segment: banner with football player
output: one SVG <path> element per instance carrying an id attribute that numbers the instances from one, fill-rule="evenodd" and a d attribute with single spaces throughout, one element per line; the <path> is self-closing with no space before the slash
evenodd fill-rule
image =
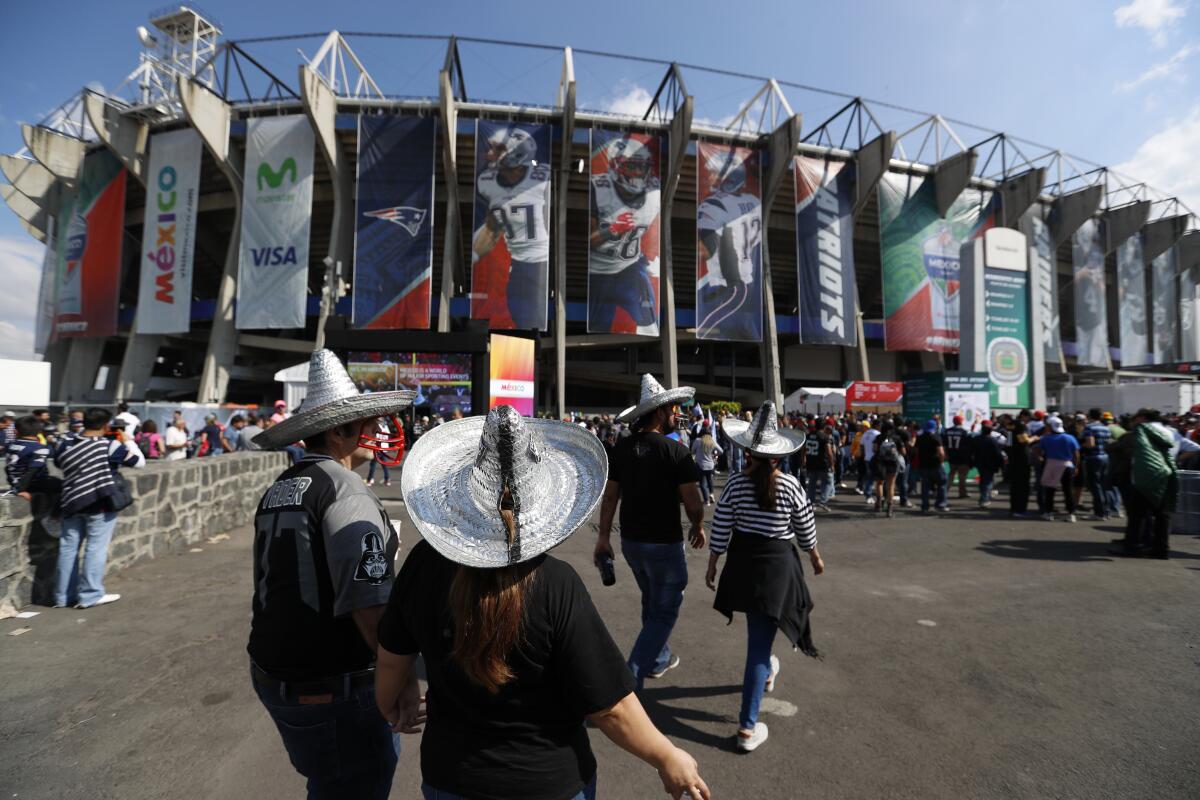
<path id="1" fill-rule="evenodd" d="M 368 329 L 428 329 L 430 322 L 433 246 L 436 117 L 359 116 L 355 245 L 352 317 L 352 327 Z"/>
<path id="2" fill-rule="evenodd" d="M 549 254 L 549 218 L 551 202 L 551 128 L 547 125 L 479 120 L 476 128 L 476 190 L 472 244 L 471 319 L 487 319 L 491 329 L 529 329 L 543 331 L 547 329 Z"/>
<path id="3" fill-rule="evenodd" d="M 757 150 L 702 141 L 697 143 L 697 237 L 696 338 L 723 341 L 762 341 L 763 299 L 761 242 L 762 228 L 760 154 Z"/>
<path id="4" fill-rule="evenodd" d="M 1060 319 L 1058 299 L 1059 295 L 1056 264 L 1057 258 L 1050 230 L 1043 218 L 1042 206 L 1036 203 L 1023 215 L 1018 227 L 1026 236 L 1030 244 L 1030 276 L 1034 299 L 1040 310 L 1040 330 L 1034 331 L 1034 335 L 1040 340 L 1045 363 L 1062 363 L 1060 328 Z"/>
<path id="5" fill-rule="evenodd" d="M 186 333 L 190 326 L 195 236 L 198 209 L 202 143 L 198 133 L 191 127 L 151 136 L 147 183 L 147 200 L 145 204 L 136 329 L 137 333 Z"/>
<path id="6" fill-rule="evenodd" d="M 305 326 L 313 181 L 314 135 L 311 124 L 303 114 L 293 116 L 253 118 L 247 121 L 247 128 L 236 323 L 238 329 L 301 328 Z"/>
<path id="7" fill-rule="evenodd" d="M 1179 296 L 1180 360 L 1186 362 L 1200 361 L 1200 287 L 1197 280 L 1197 269 L 1184 269 L 1179 276 Z"/>
<path id="8" fill-rule="evenodd" d="M 1073 279 L 1076 338 L 1076 360 L 1079 365 L 1111 368 L 1108 350 L 1108 341 L 1104 246 L 1100 220 L 1092 218 L 1084 222 L 1072 237 Z"/>
<path id="9" fill-rule="evenodd" d="M 1176 328 L 1177 301 L 1176 289 L 1178 254 L 1176 245 L 1171 247 L 1153 259 L 1151 266 L 1151 274 L 1153 290 L 1153 364 L 1171 364 L 1178 360 Z"/>
<path id="10" fill-rule="evenodd" d="M 117 158 L 105 149 L 90 152 L 84 160 L 78 188 L 63 205 L 57 220 L 58 241 L 55 337 L 108 337 L 116 334 L 125 210 L 126 172 Z"/>
<path id="11" fill-rule="evenodd" d="M 960 247 L 995 225 L 995 206 L 991 193 L 969 188 L 963 191 L 942 218 L 938 213 L 933 180 L 913 175 L 886 173 L 879 182 L 878 195 L 880 220 L 885 349 L 942 352 L 957 352 L 959 348 Z"/>
<path id="12" fill-rule="evenodd" d="M 1116 257 L 1118 285 L 1119 321 L 1119 343 L 1122 367 L 1149 364 L 1149 343 L 1146 307 L 1146 288 L 1143 240 L 1140 233 L 1129 237 L 1119 246 Z"/>
<path id="13" fill-rule="evenodd" d="M 592 133 L 589 202 L 588 301 L 588 333 L 622 333 L 655 336 L 659 334 L 659 285 L 660 167 L 661 139 L 654 135 L 593 129 Z"/>
<path id="14" fill-rule="evenodd" d="M 853 254 L 853 217 L 854 195 L 853 171 L 846 162 L 797 156 L 792 160 L 795 184 L 799 290 L 800 339 L 802 343 L 853 346 L 857 344 L 857 330 L 854 317 L 855 272 Z"/>

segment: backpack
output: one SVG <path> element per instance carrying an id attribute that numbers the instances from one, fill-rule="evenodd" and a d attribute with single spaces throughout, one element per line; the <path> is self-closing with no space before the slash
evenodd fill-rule
<path id="1" fill-rule="evenodd" d="M 880 443 L 876 454 L 876 458 L 885 463 L 898 463 L 899 459 L 899 454 L 897 446 L 893 439 L 887 438 Z"/>

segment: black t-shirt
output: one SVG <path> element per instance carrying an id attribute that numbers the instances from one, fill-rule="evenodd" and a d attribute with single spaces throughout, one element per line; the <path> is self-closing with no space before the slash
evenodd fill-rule
<path id="1" fill-rule="evenodd" d="M 374 655 L 361 637 L 350 611 L 386 604 L 391 586 L 398 540 L 377 497 L 365 486 L 361 478 L 327 456 L 311 454 L 281 474 L 260 500 L 255 518 L 254 562 L 254 592 L 248 653 L 261 668 L 281 680 L 307 680 L 365 669 L 373 663 Z"/>
<path id="2" fill-rule="evenodd" d="M 399 573 L 379 629 L 380 646 L 396 654 L 423 654 L 427 673 L 427 723 L 421 740 L 421 770 L 424 781 L 438 789 L 479 800 L 562 800 L 578 793 L 595 776 L 596 764 L 583 723 L 585 716 L 611 707 L 635 689 L 634 680 L 576 572 L 564 562 L 543 554 L 525 602 L 522 639 L 506 659 L 516 677 L 494 695 L 471 681 L 450 658 L 454 637 L 449 609 L 449 588 L 458 567 L 422 540 L 412 550 Z"/>
<path id="3" fill-rule="evenodd" d="M 807 450 L 805 464 L 806 470 L 819 471 L 828 471 L 832 467 L 829 457 L 829 447 L 832 443 L 829 435 L 822 430 L 814 434 L 810 435 L 806 442 Z"/>
<path id="4" fill-rule="evenodd" d="M 944 444 L 947 456 L 947 461 L 951 464 L 967 464 L 970 460 L 970 452 L 966 445 L 968 434 L 966 430 L 960 426 L 953 426 L 944 431 Z"/>
<path id="5" fill-rule="evenodd" d="M 924 432 L 917 437 L 916 446 L 920 467 L 924 469 L 929 469 L 939 466 L 942 461 L 937 451 L 942 445 L 942 439 L 934 432 Z"/>
<path id="6" fill-rule="evenodd" d="M 609 479 L 621 486 L 620 525 L 622 537 L 649 543 L 675 543 L 683 540 L 678 486 L 699 481 L 700 472 L 687 447 L 655 431 L 635 434 L 618 442 L 610 460 Z"/>

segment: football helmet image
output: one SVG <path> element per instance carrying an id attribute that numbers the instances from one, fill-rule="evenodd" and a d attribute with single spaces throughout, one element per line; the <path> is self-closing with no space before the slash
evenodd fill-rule
<path id="1" fill-rule="evenodd" d="M 536 160 L 537 146 L 531 135 L 525 131 L 514 127 L 500 129 L 492 134 L 488 141 L 486 157 L 488 162 L 502 169 L 515 169 L 533 166 Z"/>
<path id="2" fill-rule="evenodd" d="M 712 186 L 716 190 L 730 194 L 735 194 L 743 188 L 747 179 L 747 171 L 744 161 L 733 149 L 711 155 L 706 164 Z"/>
<path id="3" fill-rule="evenodd" d="M 627 197 L 639 197 L 645 194 L 653 168 L 653 159 L 650 150 L 643 142 L 630 138 L 621 138 L 613 141 L 608 148 L 608 173 L 613 184 Z"/>

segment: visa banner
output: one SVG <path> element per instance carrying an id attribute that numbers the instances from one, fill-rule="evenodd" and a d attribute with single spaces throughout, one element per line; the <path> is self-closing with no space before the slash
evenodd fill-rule
<path id="1" fill-rule="evenodd" d="M 63 204 L 56 226 L 58 230 L 57 298 L 54 335 L 63 338 L 112 336 L 116 333 L 125 206 L 126 172 L 114 155 L 101 148 L 85 156 L 78 189 Z"/>
<path id="2" fill-rule="evenodd" d="M 489 409 L 504 404 L 511 405 L 523 416 L 533 416 L 536 390 L 535 376 L 536 340 L 496 334 L 490 336 L 490 364 Z"/>
<path id="3" fill-rule="evenodd" d="M 799 291 L 800 339 L 804 344 L 857 345 L 857 330 L 854 314 L 855 272 L 853 254 L 853 170 L 844 162 L 801 156 L 795 156 L 793 166 L 795 184 Z"/>
<path id="4" fill-rule="evenodd" d="M 471 318 L 487 320 L 491 329 L 521 329 L 546 331 L 548 321 L 549 219 L 551 204 L 550 125 L 481 121 L 476 124 L 476 189 L 472 243 Z"/>
<path id="5" fill-rule="evenodd" d="M 943 218 L 938 215 L 933 179 L 887 172 L 879 182 L 878 195 L 880 220 L 885 350 L 957 352 L 959 348 L 959 318 L 960 246 L 996 224 L 991 194 L 970 187 L 961 193 Z"/>
<path id="6" fill-rule="evenodd" d="M 253 118 L 247 121 L 246 158 L 244 181 L 236 323 L 238 329 L 303 328 L 305 322 L 313 180 L 314 136 L 309 120 L 301 114 L 292 116 Z"/>
<path id="7" fill-rule="evenodd" d="M 359 124 L 352 326 L 362 329 L 428 329 L 430 325 L 433 249 L 435 141 L 437 126 L 435 117 L 359 116 Z"/>
<path id="8" fill-rule="evenodd" d="M 1101 367 L 1107 369 L 1111 367 L 1108 350 L 1107 312 L 1104 245 L 1100 221 L 1094 218 L 1086 220 L 1072 235 L 1073 280 L 1077 359 L 1079 365 Z"/>
<path id="9" fill-rule="evenodd" d="M 661 138 L 650 134 L 630 133 L 593 129 L 591 136 L 588 273 L 588 333 L 622 333 L 655 336 L 659 335 L 659 235 Z"/>
<path id="10" fill-rule="evenodd" d="M 192 127 L 155 135 L 151 137 L 140 268 L 136 332 L 146 334 L 180 333 L 189 331 L 192 293 L 195 234 L 198 206 L 202 141 Z"/>

